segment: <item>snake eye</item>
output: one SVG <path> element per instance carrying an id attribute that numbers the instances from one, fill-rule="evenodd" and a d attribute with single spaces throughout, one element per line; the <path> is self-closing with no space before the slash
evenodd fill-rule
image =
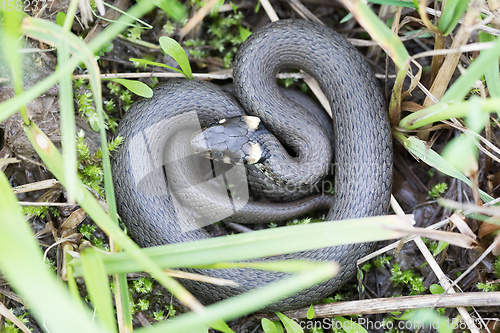
<path id="1" fill-rule="evenodd" d="M 249 142 L 242 147 L 243 152 L 245 153 L 245 157 L 246 163 L 250 164 L 254 164 L 260 161 L 262 157 L 262 150 L 261 146 L 257 143 L 253 142 Z"/>

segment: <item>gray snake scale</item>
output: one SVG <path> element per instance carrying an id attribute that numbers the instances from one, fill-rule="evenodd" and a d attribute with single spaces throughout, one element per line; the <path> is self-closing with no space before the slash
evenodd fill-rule
<path id="1" fill-rule="evenodd" d="M 279 140 L 269 141 L 271 156 L 266 167 L 282 183 L 300 188 L 316 184 L 331 166 L 332 156 L 335 163 L 335 193 L 326 220 L 334 220 L 381 215 L 387 213 L 392 183 L 392 145 L 390 128 L 379 86 L 371 70 L 357 50 L 341 36 L 328 28 L 302 20 L 283 20 L 269 24 L 252 34 L 237 53 L 234 66 L 234 87 L 237 100 L 214 84 L 192 80 L 175 80 L 156 88 L 153 98 L 139 101 L 127 113 L 120 124 L 117 134 L 125 138 L 122 147 L 113 157 L 113 171 L 119 213 L 134 240 L 141 246 L 146 247 L 179 242 L 186 242 L 212 237 L 202 228 L 188 226 L 199 217 L 193 210 L 208 214 L 208 221 L 225 209 L 223 200 L 215 194 L 205 192 L 201 172 L 187 170 L 195 163 L 181 145 L 196 126 L 191 126 L 193 111 L 202 127 L 225 118 L 245 114 L 258 116 L 262 122 Z M 302 120 L 300 107 L 281 94 L 275 79 L 277 72 L 288 69 L 301 69 L 315 78 L 330 102 L 333 112 L 334 148 L 325 135 L 317 129 L 314 119 Z M 335 278 L 269 306 L 266 310 L 282 310 L 307 305 L 328 295 L 354 274 L 356 260 L 370 251 L 373 244 L 354 244 L 277 256 L 271 259 L 300 259 L 337 261 L 342 269 Z M 210 303 L 230 297 L 280 279 L 287 274 L 247 269 L 200 270 L 193 268 L 189 271 L 236 281 L 240 287 L 222 287 L 183 279 L 182 284 L 203 302 Z M 267 202 L 250 202 L 236 211 L 230 219 L 237 222 L 261 222 L 265 219 L 284 220 L 325 205 L 325 196 L 316 196 L 311 199 L 277 203 Z M 184 182 L 197 184 L 196 191 L 182 190 Z M 296 153 L 292 158 L 282 146 L 282 142 Z M 170 165 L 171 174 L 167 174 L 164 165 Z M 179 222 L 185 213 L 184 226 Z M 179 205 L 184 197 L 188 203 Z"/>

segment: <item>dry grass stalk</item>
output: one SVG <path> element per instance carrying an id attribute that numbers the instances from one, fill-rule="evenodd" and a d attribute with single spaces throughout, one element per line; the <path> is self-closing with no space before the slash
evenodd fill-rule
<path id="1" fill-rule="evenodd" d="M 459 306 L 464 307 L 479 307 L 500 306 L 500 292 L 491 292 L 487 293 L 479 292 L 472 292 L 468 293 L 449 294 L 439 295 L 422 295 L 372 299 L 323 304 L 314 305 L 314 318 L 325 318 L 335 316 L 345 316 L 361 314 L 372 314 L 428 308 L 451 308 Z M 283 313 L 290 318 L 306 318 L 308 308 L 288 311 Z M 262 314 L 259 318 L 265 317 Z M 270 319 L 275 317 L 266 317 Z"/>

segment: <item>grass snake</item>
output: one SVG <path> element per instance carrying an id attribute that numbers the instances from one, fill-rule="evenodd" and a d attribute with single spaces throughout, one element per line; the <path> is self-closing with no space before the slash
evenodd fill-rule
<path id="1" fill-rule="evenodd" d="M 223 219 L 244 223 L 287 220 L 317 208 L 330 207 L 326 219 L 333 220 L 380 215 L 387 213 L 392 181 L 392 140 L 384 101 L 374 75 L 358 51 L 341 36 L 327 27 L 301 20 L 283 20 L 269 24 L 252 34 L 239 50 L 234 63 L 234 87 L 236 98 L 214 84 L 192 80 L 176 80 L 156 87 L 153 98 L 142 100 L 133 105 L 123 118 L 116 134 L 125 138 L 121 148 L 113 157 L 112 168 L 119 212 L 133 239 L 143 247 L 198 240 L 212 236 L 202 227 Z M 188 146 L 194 132 L 214 122 L 245 114 L 258 116 L 270 133 L 262 140 L 271 153 L 263 166 L 249 171 L 238 166 L 224 167 L 194 155 Z M 342 270 L 335 278 L 269 306 L 266 310 L 282 310 L 307 305 L 328 295 L 354 274 L 356 260 L 370 251 L 372 244 L 354 244 L 278 256 L 271 259 L 333 260 L 340 264 Z M 333 148 L 326 132 L 318 129 L 318 121 L 294 101 L 284 96 L 276 82 L 276 73 L 292 69 L 301 69 L 316 79 L 329 101 L 333 112 Z M 186 280 L 180 281 L 203 302 L 210 303 L 227 298 L 280 279 L 287 274 L 247 269 L 197 270 L 189 271 L 236 281 L 240 287 L 224 287 Z M 247 182 L 254 182 L 268 189 L 271 198 L 277 195 L 276 187 L 263 179 L 267 177 L 288 188 L 293 201 L 249 201 Z M 296 193 L 317 185 L 333 165 L 335 176 L 335 192 L 332 205 L 328 196 L 320 195 L 298 199 Z M 228 200 L 228 177 L 233 188 L 241 189 Z"/>

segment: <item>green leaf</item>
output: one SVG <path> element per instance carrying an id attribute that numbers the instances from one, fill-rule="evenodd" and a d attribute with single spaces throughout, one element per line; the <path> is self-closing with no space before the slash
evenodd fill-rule
<path id="1" fill-rule="evenodd" d="M 497 62 L 492 62 L 485 72 L 484 75 L 489 94 L 492 97 L 500 97 L 500 78 L 499 67 Z M 491 42 L 496 41 L 495 36 L 484 32 L 479 32 L 478 39 L 479 37 L 479 42 Z M 500 119 L 500 109 L 497 114 Z"/>
<path id="2" fill-rule="evenodd" d="M 56 21 L 57 25 L 61 26 L 62 27 L 63 27 L 65 19 L 66 19 L 66 15 L 63 11 L 59 12 L 56 16 Z"/>
<path id="3" fill-rule="evenodd" d="M 347 22 L 354 17 L 353 16 L 353 15 L 350 11 L 348 14 L 343 17 L 340 21 L 340 24 L 343 24 Z"/>
<path id="4" fill-rule="evenodd" d="M 307 319 L 311 320 L 312 319 L 313 319 L 315 314 L 313 304 L 311 304 L 308 310 L 306 315 Z"/>
<path id="5" fill-rule="evenodd" d="M 468 175 L 475 170 L 477 170 L 478 164 L 477 160 L 478 152 L 478 148 L 475 143 L 477 140 L 470 135 L 464 133 L 457 138 L 455 138 L 443 148 L 442 156 L 465 175 Z M 479 97 L 474 96 L 469 99 L 470 102 L 466 119 L 466 124 L 468 128 L 477 133 L 482 131 L 489 117 L 489 113 L 483 110 L 479 104 Z"/>
<path id="6" fill-rule="evenodd" d="M 496 39 L 492 48 L 481 51 L 481 54 L 472 63 L 467 69 L 467 71 L 458 78 L 442 97 L 441 102 L 447 103 L 449 102 L 462 100 L 470 91 L 476 80 L 478 80 L 493 64 L 497 63 L 500 56 L 500 39 Z"/>
<path id="7" fill-rule="evenodd" d="M 237 13 L 238 7 L 237 5 L 233 4 L 232 0 L 231 2 L 230 0 L 231 7 L 232 5 L 233 13 L 235 14 Z"/>
<path id="8" fill-rule="evenodd" d="M 184 20 L 187 16 L 187 11 L 185 6 L 179 2 L 175 0 L 153 0 L 154 5 L 158 7 L 164 11 L 168 16 L 172 17 L 175 21 L 180 21 Z"/>
<path id="9" fill-rule="evenodd" d="M 224 333 L 235 333 L 224 321 L 220 320 L 210 324 L 210 327 Z M 208 332 L 208 330 L 204 331 L 207 332 Z"/>
<path id="10" fill-rule="evenodd" d="M 280 312 L 276 312 L 276 314 L 283 324 L 284 328 L 286 329 L 287 333 L 302 333 L 304 332 L 298 322 L 294 321 L 286 316 Z"/>
<path id="11" fill-rule="evenodd" d="M 239 28 L 240 35 L 243 41 L 244 41 L 252 34 L 251 31 L 245 28 L 244 28 L 240 25 L 238 25 L 238 30 Z"/>
<path id="12" fill-rule="evenodd" d="M 435 310 L 431 309 L 419 309 L 421 310 L 412 311 L 409 315 L 409 320 L 412 324 L 413 327 L 417 327 L 422 326 L 422 323 L 427 324 L 429 327 L 436 328 L 439 333 L 453 333 L 453 328 L 449 321 L 446 317 L 439 316 Z"/>
<path id="13" fill-rule="evenodd" d="M 435 250 L 434 250 L 432 254 L 435 256 L 442 252 L 445 249 L 449 246 L 449 243 L 443 241 L 439 241 L 437 246 Z"/>
<path id="14" fill-rule="evenodd" d="M 444 292 L 444 291 L 443 287 L 437 284 L 433 284 L 429 287 L 429 291 L 433 294 L 443 294 Z"/>
<path id="15" fill-rule="evenodd" d="M 341 326 L 343 330 L 347 333 L 367 333 L 367 331 L 359 324 L 353 321 L 347 319 L 343 317 L 338 316 L 334 318 L 336 319 L 334 320 L 341 322 Z"/>
<path id="16" fill-rule="evenodd" d="M 192 79 L 193 77 L 189 61 L 185 51 L 179 43 L 175 40 L 169 37 L 163 36 L 159 39 L 160 45 L 165 53 L 171 56 L 179 65 L 183 73 L 187 78 Z"/>
<path id="17" fill-rule="evenodd" d="M 141 97 L 150 98 L 153 96 L 153 90 L 148 86 L 142 82 L 141 82 L 137 80 L 133 80 L 116 78 L 114 79 L 110 79 L 111 81 L 116 82 L 122 85 L 135 94 L 141 96 Z"/>
<path id="18" fill-rule="evenodd" d="M 390 226 L 400 225 L 402 217 L 394 216 L 380 216 L 367 218 L 289 226 L 221 237 L 206 239 L 195 242 L 173 244 L 142 249 L 141 251 L 163 268 L 186 267 L 197 267 L 229 261 L 238 261 L 286 253 L 290 253 L 337 245 L 380 240 L 401 237 L 401 233 L 389 230 Z M 144 268 L 126 252 L 102 255 L 108 274 L 136 272 L 140 271 Z M 75 266 L 75 276 L 81 276 L 81 264 L 77 258 L 70 263 Z M 265 262 L 254 262 L 245 264 L 250 265 L 264 267 Z M 269 261 L 274 265 L 285 265 Z M 245 263 L 238 263 L 243 266 Z"/>
<path id="19" fill-rule="evenodd" d="M 405 146 L 409 151 L 428 165 L 449 176 L 456 178 L 465 182 L 468 186 L 472 187 L 472 183 L 467 177 L 451 164 L 447 161 L 441 156 L 433 150 L 428 147 L 425 142 L 415 137 L 409 137 L 399 136 L 403 138 L 402 141 Z M 479 190 L 481 197 L 483 201 L 488 202 L 493 200 L 493 198 L 483 191 Z"/>
<path id="20" fill-rule="evenodd" d="M 367 2 L 382 5 L 397 6 L 399 7 L 416 8 L 414 3 L 405 1 L 395 0 L 370 0 Z"/>
<path id="21" fill-rule="evenodd" d="M 447 0 L 441 15 L 438 27 L 445 37 L 454 30 L 460 19 L 463 15 L 467 7 L 470 0 Z"/>
<path id="22" fill-rule="evenodd" d="M 451 140 L 444 148 L 442 152 L 442 157 L 446 160 L 461 173 L 466 175 L 470 175 L 471 171 L 477 169 L 477 155 L 478 149 L 474 142 L 474 139 L 469 136 L 465 134 L 461 134 L 460 136 Z"/>
<path id="23" fill-rule="evenodd" d="M 82 251 L 81 256 L 85 283 L 98 317 L 107 327 L 112 332 L 116 332 L 116 327 L 112 297 L 106 272 L 101 257 L 97 255 L 97 251 L 93 248 L 89 247 Z"/>
<path id="24" fill-rule="evenodd" d="M 279 321 L 272 321 L 266 318 L 263 318 L 261 321 L 261 325 L 264 332 L 267 333 L 283 333 L 283 328 Z"/>

